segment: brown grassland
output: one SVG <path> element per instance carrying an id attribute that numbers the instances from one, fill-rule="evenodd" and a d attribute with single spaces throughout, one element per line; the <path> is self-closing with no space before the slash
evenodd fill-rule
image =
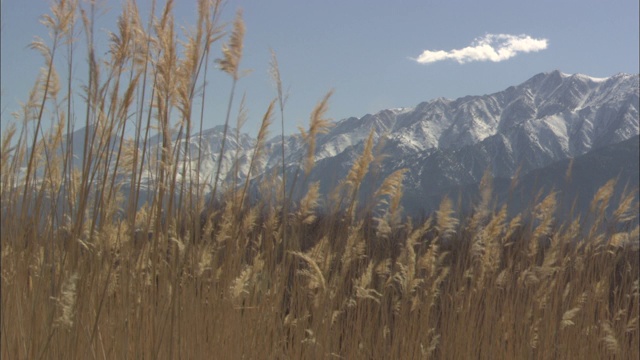
<path id="1" fill-rule="evenodd" d="M 282 170 L 260 179 L 260 194 L 255 202 L 247 184 L 221 181 L 219 168 L 210 177 L 216 201 L 209 201 L 198 161 L 184 162 L 188 144 L 171 141 L 174 137 L 187 138 L 202 130 L 207 77 L 213 66 L 232 77 L 224 134 L 232 137 L 229 125 L 236 83 L 240 80 L 244 27 L 240 11 L 232 24 L 220 24 L 220 1 L 199 0 L 198 22 L 179 36 L 172 13 L 172 1 L 153 8 L 148 20 L 141 17 L 134 1 L 126 2 L 108 43 L 109 51 L 94 49 L 94 4 L 57 0 L 42 20 L 52 38 L 34 41 L 31 47 L 42 55 L 45 64 L 15 124 L 1 131 L 1 301 L 0 356 L 4 359 L 62 358 L 67 359 L 431 359 L 631 359 L 640 357 L 639 309 L 638 206 L 633 188 L 614 198 L 615 179 L 607 183 L 594 195 L 589 215 L 560 224 L 554 217 L 559 194 L 554 192 L 533 201 L 529 211 L 512 218 L 505 207 L 493 208 L 490 176 L 483 179 L 481 196 L 472 215 L 461 217 L 452 201 L 445 199 L 436 213 L 421 222 L 405 220 L 400 210 L 403 170 L 390 175 L 364 204 L 359 196 L 362 180 L 379 159 L 372 136 L 348 175 L 325 200 L 319 193 L 319 185 L 306 180 L 314 164 L 315 138 L 331 125 L 326 115 L 331 92 L 311 112 L 309 128 L 301 133 L 309 149 L 294 183 L 285 185 Z M 253 160 L 263 156 L 268 127 L 276 116 L 285 123 L 285 101 L 275 54 L 271 63 L 276 90 L 257 137 Z M 75 90 L 72 72 L 77 58 L 88 59 L 84 87 Z M 85 132 L 82 154 L 73 153 L 74 129 L 85 126 L 96 130 Z M 291 187 L 307 194 L 299 201 L 291 201 Z M 219 59 L 213 61 L 215 43 L 223 42 Z M 150 146 L 150 136 L 157 132 L 161 139 L 157 147 Z M 150 189 L 143 188 L 142 174 L 153 179 Z M 87 40 L 82 54 L 76 54 L 79 39 Z M 256 163 L 252 160 L 247 178 L 254 178 Z M 82 166 L 72 166 L 73 157 L 81 156 Z M 148 201 L 139 207 L 143 191 Z"/>

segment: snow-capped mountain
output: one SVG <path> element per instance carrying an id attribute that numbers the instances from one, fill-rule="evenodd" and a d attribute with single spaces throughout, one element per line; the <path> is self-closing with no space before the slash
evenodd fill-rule
<path id="1" fill-rule="evenodd" d="M 221 125 L 205 131 L 199 134 L 192 136 L 188 139 L 175 140 L 171 147 L 178 147 L 183 151 L 184 164 L 189 178 L 200 184 L 207 183 L 213 183 L 219 155 L 223 140 L 224 126 Z M 229 128 L 225 144 L 225 149 L 222 162 L 220 179 L 231 181 L 230 177 L 237 172 L 239 181 L 244 181 L 247 175 L 249 164 L 255 144 L 255 139 L 246 134 L 236 132 L 234 128 Z M 151 139 L 151 143 L 159 146 L 160 138 L 157 136 Z M 184 156 L 185 140 L 187 143 L 188 152 Z M 198 167 L 198 159 L 200 159 L 199 168 Z M 199 179 L 196 177 L 199 173 Z M 263 164 L 260 168 L 264 168 Z"/>
<path id="2" fill-rule="evenodd" d="M 405 182 L 405 206 L 413 210 L 420 210 L 422 199 L 455 186 L 479 182 L 486 169 L 490 169 L 495 177 L 513 177 L 518 169 L 521 175 L 564 159 L 580 156 L 594 149 L 626 140 L 639 133 L 639 116 L 638 75 L 619 74 L 608 78 L 594 78 L 579 74 L 569 75 L 556 71 L 537 75 L 525 82 L 494 94 L 479 96 L 469 96 L 453 100 L 440 98 L 419 104 L 415 108 L 385 110 L 358 118 L 349 118 L 338 122 L 332 130 L 318 139 L 317 166 L 311 176 L 311 180 L 320 180 L 324 190 L 332 188 L 336 181 L 345 177 L 352 163 L 362 151 L 363 142 L 372 128 L 377 139 L 385 135 L 386 141 L 383 152 L 388 156 L 382 165 L 381 178 L 400 168 L 409 168 Z M 294 166 L 293 159 L 289 158 L 288 164 Z M 272 143 L 273 148 L 279 148 L 280 144 Z"/>
<path id="3" fill-rule="evenodd" d="M 384 177 L 401 168 L 406 168 L 404 206 L 412 212 L 427 208 L 422 201 L 449 188 L 478 182 L 487 168 L 495 177 L 510 178 L 518 171 L 520 176 L 562 160 L 580 156 L 592 150 L 627 140 L 639 134 L 639 75 L 620 74 L 607 78 L 595 78 L 580 74 L 570 75 L 555 71 L 538 74 L 521 84 L 493 94 L 478 96 L 468 96 L 454 100 L 440 98 L 418 104 L 415 108 L 388 109 L 358 118 L 352 117 L 336 122 L 327 134 L 320 135 L 317 140 L 316 167 L 309 176 L 309 181 L 320 181 L 322 190 L 328 191 L 346 176 L 352 164 L 361 153 L 369 133 L 373 130 L 375 142 L 385 139 L 382 151 L 387 157 L 382 161 L 376 180 L 368 179 L 369 185 L 377 186 Z M 197 155 L 201 154 L 200 183 L 213 181 L 222 134 L 222 126 L 202 133 L 202 149 L 198 134 L 188 139 L 188 162 L 194 180 Z M 235 139 L 235 130 L 230 129 L 220 178 L 229 181 L 235 177 L 236 169 L 240 180 L 245 181 L 256 140 L 244 134 Z M 266 143 L 264 156 L 255 163 L 252 178 L 281 166 L 281 138 L 276 137 Z M 300 136 L 285 137 L 285 160 L 288 175 L 293 176 L 306 150 L 306 145 Z M 173 145 L 184 147 L 183 139 Z"/>

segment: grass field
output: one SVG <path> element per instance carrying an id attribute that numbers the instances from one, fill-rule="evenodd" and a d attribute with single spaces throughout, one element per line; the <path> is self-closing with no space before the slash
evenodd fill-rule
<path id="1" fill-rule="evenodd" d="M 557 192 L 532 201 L 529 211 L 509 218 L 505 207 L 493 207 L 490 176 L 483 178 L 481 196 L 472 214 L 461 217 L 452 201 L 445 199 L 435 214 L 421 221 L 405 220 L 400 210 L 403 170 L 390 175 L 365 204 L 359 200 L 360 185 L 376 158 L 372 137 L 346 178 L 336 186 L 333 196 L 323 197 L 306 176 L 314 166 L 315 139 L 331 124 L 325 117 L 332 93 L 319 101 L 303 134 L 309 149 L 295 183 L 284 185 L 281 171 L 260 180 L 261 195 L 254 202 L 246 184 L 230 185 L 219 180 L 220 167 L 211 177 L 215 202 L 206 193 L 199 167 L 182 166 L 186 150 L 171 141 L 175 134 L 185 139 L 202 130 L 206 75 L 215 69 L 232 77 L 224 135 L 233 136 L 229 127 L 236 83 L 240 80 L 244 30 L 241 13 L 225 28 L 220 23 L 220 3 L 200 1 L 198 22 L 183 39 L 177 35 L 170 4 L 156 7 L 154 16 L 144 19 L 133 2 L 125 4 L 106 51 L 92 48 L 92 6 L 57 0 L 44 21 L 52 36 L 49 42 L 35 41 L 31 46 L 43 56 L 45 65 L 14 126 L 2 130 L 0 191 L 2 272 L 0 356 L 5 359 L 67 358 L 72 359 L 211 359 L 637 359 L 640 355 L 638 209 L 633 188 L 613 199 L 614 178 L 594 194 L 590 215 L 563 223 L 555 221 Z M 284 124 L 286 113 L 276 56 L 271 64 L 276 88 L 272 105 L 265 111 L 253 159 L 262 155 L 269 126 L 276 118 Z M 76 90 L 69 71 L 79 59 L 88 59 L 85 87 Z M 85 126 L 96 131 L 86 131 L 81 154 L 73 153 L 73 131 Z M 144 206 L 137 204 L 142 190 L 142 173 L 154 179 Z M 75 53 L 74 42 L 87 38 L 86 53 Z M 307 194 L 299 202 L 290 200 L 293 187 Z M 157 148 L 149 146 L 149 137 L 157 132 L 162 140 Z M 82 158 L 82 166 L 72 166 L 74 156 Z M 211 54 L 222 45 L 218 60 Z"/>

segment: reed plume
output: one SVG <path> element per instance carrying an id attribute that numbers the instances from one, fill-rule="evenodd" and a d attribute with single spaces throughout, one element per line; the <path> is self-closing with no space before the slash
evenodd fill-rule
<path id="1" fill-rule="evenodd" d="M 318 135 L 327 133 L 332 124 L 328 118 L 324 118 L 328 108 L 328 102 L 334 91 L 329 91 L 320 102 L 317 103 L 311 114 L 308 132 L 300 128 L 303 140 L 307 143 L 308 148 L 306 157 L 304 163 L 304 171 L 307 177 L 314 165 L 316 148 L 316 139 Z"/>
<path id="2" fill-rule="evenodd" d="M 217 60 L 221 70 L 232 76 L 233 81 L 228 103 L 220 151 L 218 157 L 217 166 L 213 183 L 213 190 L 211 196 L 211 201 L 214 202 L 216 197 L 222 162 L 225 150 L 229 119 L 237 82 L 239 78 L 239 65 L 242 55 L 245 27 L 242 17 L 242 11 L 238 11 L 235 18 L 232 32 L 228 44 L 223 44 L 222 50 L 223 54 L 223 58 Z"/>

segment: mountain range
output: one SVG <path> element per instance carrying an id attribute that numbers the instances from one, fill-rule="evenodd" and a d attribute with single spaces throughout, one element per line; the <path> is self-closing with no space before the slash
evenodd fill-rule
<path id="1" fill-rule="evenodd" d="M 385 109 L 373 114 L 348 118 L 335 122 L 328 132 L 317 137 L 314 168 L 309 175 L 307 182 L 319 181 L 321 193 L 327 194 L 347 175 L 353 164 L 363 151 L 366 140 L 372 134 L 377 154 L 384 154 L 372 175 L 365 177 L 360 194 L 371 194 L 387 176 L 400 169 L 407 169 L 403 183 L 404 195 L 401 204 L 409 216 L 434 211 L 443 195 L 454 197 L 462 193 L 471 198 L 486 170 L 495 178 L 497 194 L 505 193 L 505 186 L 516 176 L 523 179 L 518 191 L 529 193 L 536 190 L 521 187 L 539 184 L 547 187 L 564 188 L 560 180 L 570 158 L 580 169 L 570 188 L 576 197 L 593 195 L 593 179 L 605 180 L 619 175 L 619 184 L 638 185 L 639 74 L 619 74 L 606 78 L 596 78 L 580 74 L 569 75 L 558 71 L 537 74 L 523 83 L 492 94 L 476 96 L 467 96 L 453 100 L 441 98 L 423 102 L 412 108 Z M 174 139 L 174 146 L 189 149 L 183 156 L 189 180 L 205 185 L 211 190 L 223 136 L 223 126 L 218 126 L 186 139 Z M 230 184 L 233 180 L 246 181 L 256 141 L 253 137 L 230 128 L 227 138 L 220 179 Z M 281 173 L 282 159 L 282 138 L 277 136 L 267 142 L 260 158 L 255 160 L 250 181 L 257 183 L 266 174 Z M 307 151 L 307 144 L 299 134 L 284 137 L 287 183 L 292 184 Z M 151 172 L 144 172 L 142 184 L 154 184 Z M 150 140 L 151 150 L 160 143 L 157 136 Z M 300 198 L 306 190 L 297 188 L 293 195 Z M 594 159 L 600 159 L 598 164 L 588 165 Z M 578 191 L 584 182 L 584 191 Z"/>
<path id="2" fill-rule="evenodd" d="M 365 142 L 371 131 L 379 150 L 386 156 L 379 165 L 377 181 L 371 178 L 365 179 L 366 185 L 375 187 L 388 175 L 401 168 L 407 168 L 404 184 L 405 194 L 402 203 L 408 213 L 428 212 L 434 208 L 434 199 L 454 188 L 460 188 L 478 183 L 487 169 L 497 179 L 509 179 L 516 175 L 525 176 L 534 171 L 544 178 L 544 169 L 550 165 L 628 140 L 636 141 L 639 133 L 639 75 L 619 74 L 606 78 L 596 78 L 580 74 L 567 75 L 559 71 L 537 74 L 523 83 L 490 95 L 468 96 L 452 100 L 439 98 L 421 103 L 413 108 L 386 109 L 373 114 L 339 120 L 327 133 L 318 136 L 315 158 L 316 165 L 309 177 L 309 181 L 319 181 L 322 192 L 326 193 L 346 176 L 353 163 L 363 151 Z M 221 178 L 230 179 L 237 151 L 240 179 L 245 180 L 255 140 L 243 133 L 238 140 L 232 139 L 225 156 Z M 222 126 L 203 133 L 202 166 L 203 181 L 209 181 L 216 162 L 220 144 Z M 285 137 L 285 159 L 288 177 L 292 177 L 301 165 L 301 154 L 306 153 L 306 144 L 299 135 Z M 281 164 L 281 137 L 276 137 L 266 143 L 265 155 L 258 163 L 253 175 L 270 173 Z M 603 164 L 611 166 L 622 161 L 637 162 L 638 154 L 631 151 L 629 158 Z M 197 134 L 190 139 L 190 154 L 197 153 L 198 139 Z M 614 168 L 598 169 L 613 177 L 620 173 Z"/>

